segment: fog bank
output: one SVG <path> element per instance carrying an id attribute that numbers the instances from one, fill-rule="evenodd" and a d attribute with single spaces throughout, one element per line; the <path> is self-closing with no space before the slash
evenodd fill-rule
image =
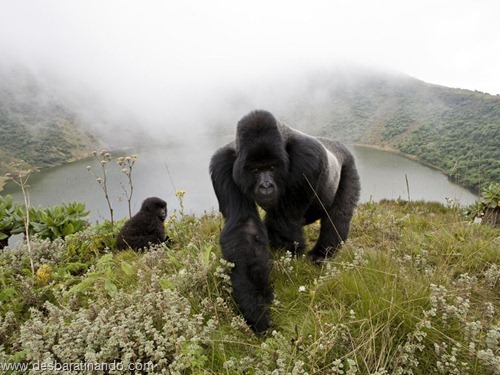
<path id="1" fill-rule="evenodd" d="M 498 38 L 497 17 L 500 10 L 500 2 L 492 0 L 473 3 L 466 1 L 453 2 L 424 0 L 419 2 L 318 0 L 310 3 L 256 0 L 250 4 L 220 0 L 205 2 L 189 0 L 183 2 L 111 0 L 107 1 L 87 0 L 17 0 L 3 3 L 0 15 L 0 63 L 24 64 L 41 77 L 51 77 L 50 81 L 58 81 L 67 99 L 87 102 L 92 109 L 87 116 L 107 119 L 97 126 L 102 129 L 108 123 L 126 124 L 149 130 L 158 138 L 199 133 L 201 123 L 213 124 L 226 120 L 219 109 L 229 110 L 228 119 L 233 122 L 245 113 L 230 114 L 231 104 L 238 100 L 238 92 L 255 93 L 249 106 L 278 110 L 282 94 L 292 90 L 304 72 L 322 71 L 336 65 L 361 65 L 402 72 L 430 83 L 500 94 L 500 79 L 496 71 L 500 63 L 500 51 L 496 47 Z"/>

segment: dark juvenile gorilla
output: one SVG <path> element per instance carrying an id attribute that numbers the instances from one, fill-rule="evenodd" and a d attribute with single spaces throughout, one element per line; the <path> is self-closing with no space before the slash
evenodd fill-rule
<path id="1" fill-rule="evenodd" d="M 117 239 L 117 249 L 125 249 L 130 248 L 137 250 L 150 246 L 150 244 L 158 244 L 170 240 L 165 235 L 164 221 L 167 214 L 167 206 L 166 202 L 159 198 L 155 197 L 150 197 L 143 201 L 140 211 L 128 220 L 118 234 Z"/>
<path id="2" fill-rule="evenodd" d="M 253 229 L 257 227 L 261 238 L 267 238 L 272 247 L 285 249 L 295 253 L 301 253 L 306 249 L 301 227 L 320 219 L 321 225 L 319 239 L 308 255 L 313 262 L 320 262 L 335 252 L 347 237 L 351 221 L 360 191 L 359 179 L 353 156 L 343 144 L 329 139 L 312 137 L 277 122 L 271 113 L 264 111 L 254 111 L 241 119 L 237 125 L 236 140 L 219 149 L 213 156 L 210 165 L 210 172 L 214 189 L 219 202 L 219 208 L 225 219 L 226 223 L 220 239 L 223 255 L 238 251 L 242 253 L 236 258 L 232 279 L 244 280 L 233 287 L 235 297 L 243 314 L 252 327 L 252 318 L 236 296 L 248 294 L 253 301 L 244 301 L 260 310 L 260 315 L 267 316 L 267 307 L 262 307 L 262 301 L 269 302 L 268 266 L 267 244 L 254 239 L 246 242 L 236 240 L 241 233 L 253 233 Z M 256 205 L 267 211 L 264 221 L 267 237 L 261 227 Z M 253 294 L 253 290 L 260 290 L 255 285 L 265 285 L 266 298 Z M 257 269 L 248 267 L 248 263 L 260 265 Z M 254 329 L 259 330 L 260 325 L 254 325 Z M 261 256 L 265 259 L 255 259 Z"/>

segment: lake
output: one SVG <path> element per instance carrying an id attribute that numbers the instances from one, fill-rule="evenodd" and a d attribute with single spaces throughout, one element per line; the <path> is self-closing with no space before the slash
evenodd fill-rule
<path id="1" fill-rule="evenodd" d="M 167 201 L 169 214 L 180 209 L 180 204 L 175 194 L 175 190 L 186 190 L 183 200 L 184 212 L 199 215 L 219 209 L 211 183 L 208 171 L 209 160 L 214 151 L 225 143 L 226 139 L 205 138 L 197 140 L 196 148 L 186 143 L 145 151 L 137 151 L 138 158 L 133 170 L 134 192 L 132 203 L 132 213 L 138 212 L 143 199 L 152 196 L 157 196 Z M 357 162 L 362 188 L 361 200 L 365 202 L 370 200 L 377 201 L 384 199 L 425 200 L 446 203 L 446 198 L 452 198 L 462 205 L 472 204 L 478 198 L 466 189 L 450 182 L 443 173 L 397 154 L 363 146 L 351 146 Z M 79 201 L 86 204 L 92 221 L 101 221 L 109 218 L 109 213 L 104 195 L 93 175 L 87 171 L 88 164 L 96 174 L 101 174 L 100 167 L 95 159 L 91 158 L 62 166 L 49 169 L 30 176 L 29 189 L 32 205 L 39 206 L 57 205 L 63 202 Z M 108 169 L 108 179 L 116 219 L 128 217 L 128 207 L 123 191 L 128 185 L 126 176 L 115 161 L 118 156 L 124 156 L 124 153 L 115 153 Z M 12 194 L 18 202 L 22 202 L 22 196 L 17 186 L 9 183 L 0 194 Z M 409 194 L 407 190 L 406 177 L 408 181 Z"/>

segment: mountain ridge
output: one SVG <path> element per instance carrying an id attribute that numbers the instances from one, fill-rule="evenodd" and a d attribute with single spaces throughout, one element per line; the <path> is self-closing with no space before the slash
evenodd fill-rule
<path id="1" fill-rule="evenodd" d="M 302 105 L 294 109 L 301 115 L 289 119 L 290 124 L 296 123 L 303 129 L 319 135 L 336 138 L 347 142 L 375 146 L 395 151 L 441 170 L 459 184 L 476 190 L 500 179 L 500 97 L 475 91 L 449 88 L 443 86 L 430 84 L 407 76 L 403 78 L 382 75 L 368 78 L 359 86 L 343 87 L 326 80 L 316 87 L 316 91 L 324 91 L 321 95 L 312 95 L 317 99 L 312 106 Z M 322 117 L 323 126 L 312 126 L 318 117 Z M 314 108 L 312 113 L 307 107 Z"/>
<path id="2" fill-rule="evenodd" d="M 212 127 L 213 134 L 217 134 L 217 127 L 225 133 L 234 131 L 234 122 L 228 118 L 237 118 L 264 102 L 280 121 L 314 135 L 331 137 L 347 143 L 363 144 L 397 152 L 438 169 L 460 184 L 476 191 L 490 183 L 500 181 L 500 96 L 476 91 L 452 88 L 428 83 L 403 74 L 368 70 L 331 69 L 295 77 L 284 84 L 278 81 L 256 90 L 249 87 L 234 89 L 221 104 L 215 106 L 218 125 Z M 120 134 L 137 143 L 147 144 L 163 142 L 163 137 L 154 137 L 146 133 L 147 126 L 137 126 L 138 120 L 128 115 L 121 117 L 129 119 L 128 125 L 122 120 L 119 125 L 99 120 L 104 107 L 95 98 L 85 101 L 67 100 L 56 90 L 52 90 L 49 82 L 36 76 L 28 70 L 0 67 L 0 176 L 4 176 L 10 163 L 24 159 L 32 168 L 44 168 L 65 163 L 85 156 L 106 142 L 112 147 L 121 148 Z M 109 125 L 114 128 L 111 141 L 101 131 Z M 92 120 L 80 115 L 85 112 L 93 114 Z M 179 126 L 173 123 L 163 128 L 172 130 Z M 103 126 L 94 126 L 92 122 L 103 122 Z"/>

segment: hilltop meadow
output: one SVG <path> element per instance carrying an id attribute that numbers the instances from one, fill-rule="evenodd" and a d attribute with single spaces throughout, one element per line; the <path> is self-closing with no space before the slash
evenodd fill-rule
<path id="1" fill-rule="evenodd" d="M 220 257 L 218 238 L 223 222 L 219 214 L 208 214 L 198 218 L 179 212 L 173 213 L 166 222 L 167 233 L 174 241 L 173 245 L 156 246 L 141 252 L 115 250 L 116 233 L 124 221 L 89 226 L 61 239 L 53 232 L 30 236 L 30 240 L 0 251 L 0 361 L 5 373 L 17 373 L 13 366 L 27 366 L 34 375 L 33 365 L 55 368 L 93 364 L 96 373 L 114 373 L 102 371 L 106 364 L 119 363 L 126 373 L 139 366 L 147 373 L 196 374 L 432 374 L 500 374 L 499 318 L 500 300 L 500 231 L 488 225 L 476 224 L 465 217 L 461 207 L 421 202 L 383 201 L 360 204 L 354 217 L 350 238 L 336 256 L 320 266 L 312 264 L 304 257 L 278 251 L 273 253 L 272 281 L 276 292 L 270 315 L 275 325 L 264 335 L 257 336 L 246 325 L 232 300 L 229 273 L 232 266 Z M 310 245 L 316 240 L 319 224 L 307 227 L 306 236 Z M 72 367 L 73 373 L 89 373 L 77 367 Z M 180 200 L 190 192 L 179 191 L 177 196 Z"/>

